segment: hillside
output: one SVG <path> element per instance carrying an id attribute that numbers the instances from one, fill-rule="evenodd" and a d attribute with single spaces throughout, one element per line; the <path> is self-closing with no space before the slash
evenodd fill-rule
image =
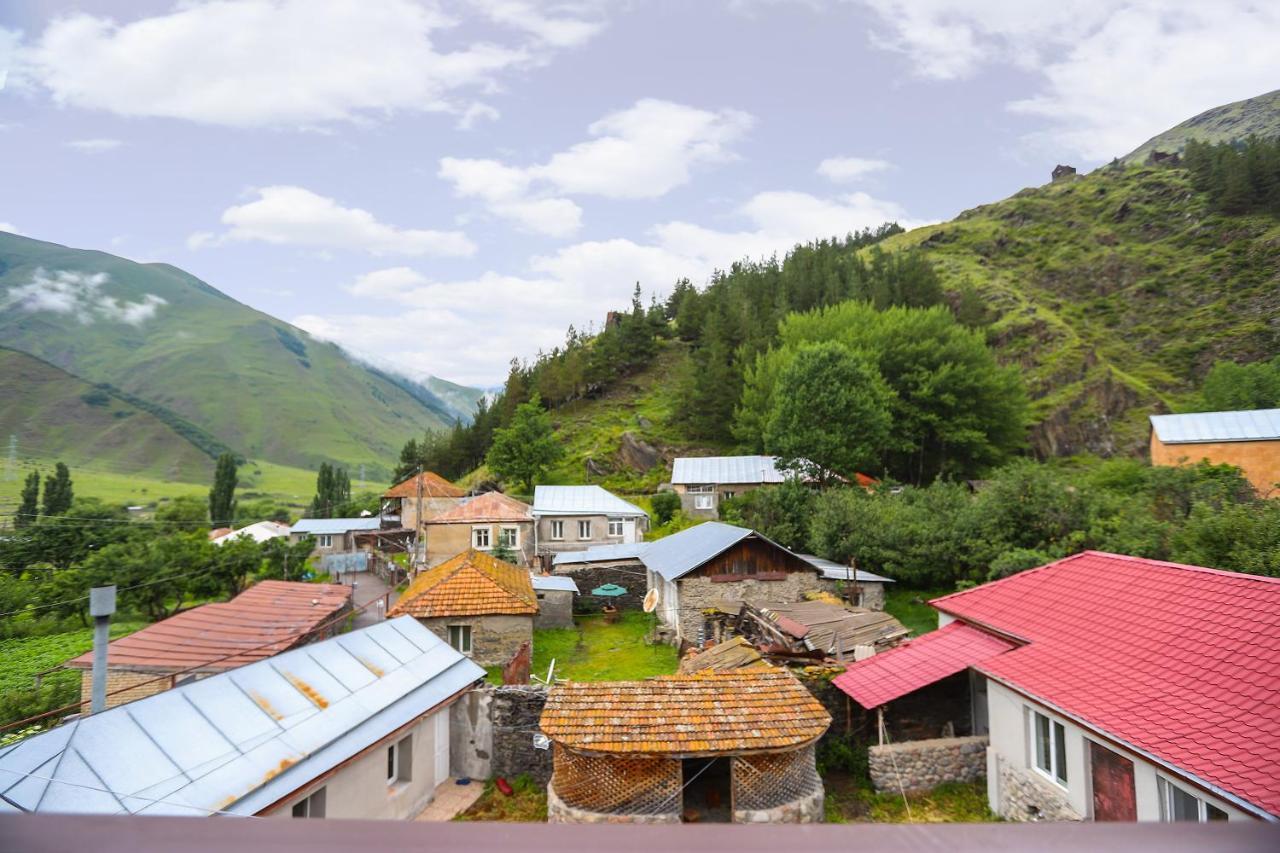
<path id="1" fill-rule="evenodd" d="M 404 440 L 469 417 L 468 410 L 455 408 L 422 385 L 365 366 L 332 344 L 315 340 L 303 331 L 239 303 L 191 275 L 166 264 L 140 264 L 99 252 L 78 250 L 0 232 L 0 338 L 8 347 L 29 353 L 90 383 L 104 383 L 191 423 L 243 456 L 308 469 L 328 460 L 366 469 L 369 478 L 383 479 Z M 92 434 L 74 429 L 74 421 L 61 442 L 92 444 Z M 103 449 L 103 462 L 128 464 L 130 456 Z M 11 400 L 21 408 L 36 404 L 20 386 Z M 35 443 L 37 437 L 19 432 L 21 444 Z"/>
<path id="2" fill-rule="evenodd" d="M 1255 135 L 1262 137 L 1280 137 L 1280 89 L 1266 94 L 1210 109 L 1152 138 L 1120 159 L 1127 164 L 1143 164 L 1153 151 L 1182 152 L 1190 139 L 1208 143 L 1229 142 Z"/>

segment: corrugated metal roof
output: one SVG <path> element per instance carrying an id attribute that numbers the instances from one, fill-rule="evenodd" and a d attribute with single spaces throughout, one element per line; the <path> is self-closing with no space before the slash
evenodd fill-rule
<path id="1" fill-rule="evenodd" d="M 553 566 L 600 562 L 608 562 L 634 559 L 638 559 L 650 543 L 639 542 L 637 543 L 622 543 L 589 547 L 583 550 L 558 553 L 554 556 Z"/>
<path id="2" fill-rule="evenodd" d="M 1150 416 L 1151 425 L 1161 442 L 1175 444 L 1184 443 L 1250 441 L 1280 439 L 1280 409 L 1262 409 L 1264 410 L 1213 412 Z"/>
<path id="3" fill-rule="evenodd" d="M 777 456 L 682 457 L 674 459 L 672 479 L 672 484 L 733 484 L 782 483 L 788 475 L 776 468 Z"/>
<path id="4" fill-rule="evenodd" d="M 482 678 L 485 672 L 409 616 L 381 623 L 64 724 L 0 750 L 0 811 L 11 811 L 204 816 L 218 812 L 251 815 L 261 811 Z"/>
<path id="5" fill-rule="evenodd" d="M 824 579 L 841 580 L 848 580 L 849 567 L 836 562 L 820 558 L 814 555 L 804 554 L 796 554 L 802 559 L 819 569 Z M 893 583 L 895 580 L 857 568 L 854 578 L 860 582 Z"/>
<path id="6" fill-rule="evenodd" d="M 554 486 L 535 486 L 534 501 L 532 511 L 535 516 L 548 515 L 575 515 L 582 514 L 620 516 L 648 516 L 645 511 L 596 485 Z"/>
<path id="7" fill-rule="evenodd" d="M 574 593 L 580 593 L 576 583 L 572 578 L 562 576 L 542 575 L 535 574 L 530 577 L 534 591 L 570 591 Z"/>
<path id="8" fill-rule="evenodd" d="M 235 530 L 227 530 L 215 538 L 211 535 L 212 544 L 221 545 L 238 538 L 249 538 L 257 542 L 261 542 L 290 535 L 290 525 L 268 520 L 257 522 Z"/>
<path id="9" fill-rule="evenodd" d="M 381 520 L 376 516 L 360 518 L 301 519 L 290 528 L 290 534 L 332 535 L 345 533 L 349 531 L 366 531 L 379 529 Z"/>
<path id="10" fill-rule="evenodd" d="M 695 526 L 650 543 L 640 556 L 646 567 L 668 580 L 674 581 L 721 553 L 733 545 L 753 534 L 752 530 L 718 522 L 705 522 Z"/>

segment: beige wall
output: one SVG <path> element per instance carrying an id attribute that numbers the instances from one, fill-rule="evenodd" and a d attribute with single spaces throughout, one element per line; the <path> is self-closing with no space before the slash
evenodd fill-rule
<path id="1" fill-rule="evenodd" d="M 687 514 L 696 518 L 708 518 L 715 519 L 719 517 L 719 505 L 731 496 L 736 497 L 763 486 L 760 482 L 747 484 L 715 484 L 713 493 L 694 493 L 689 491 L 689 486 L 685 484 L 672 485 L 673 490 L 681 497 L 682 510 Z M 697 497 L 709 494 L 713 497 L 711 509 L 698 509 L 696 505 Z"/>
<path id="2" fill-rule="evenodd" d="M 1258 492 L 1265 497 L 1280 498 L 1280 489 L 1276 485 L 1280 480 L 1280 441 L 1250 441 L 1164 444 L 1152 431 L 1150 446 L 1152 465 L 1171 466 L 1196 463 L 1203 459 L 1215 464 L 1229 464 L 1239 467 Z"/>
<path id="3" fill-rule="evenodd" d="M 422 520 L 428 520 L 456 507 L 462 502 L 462 498 L 424 498 L 422 500 Z M 419 529 L 418 499 L 415 497 L 401 498 L 400 526 L 410 529 Z"/>
<path id="4" fill-rule="evenodd" d="M 444 761 L 444 772 L 439 776 L 436 771 L 435 749 L 438 731 L 442 738 L 441 745 L 448 745 L 448 707 L 430 713 L 414 726 L 382 741 L 359 757 L 341 767 L 332 775 L 299 791 L 280 806 L 263 814 L 290 819 L 293 806 L 321 788 L 325 788 L 325 817 L 332 819 L 410 819 L 432 800 L 434 788 L 448 776 L 448 761 Z M 387 747 L 407 736 L 412 738 L 410 779 L 388 785 L 387 766 Z"/>
<path id="5" fill-rule="evenodd" d="M 533 541 L 533 521 L 473 524 L 469 522 L 444 524 L 432 523 L 425 524 L 426 564 L 428 568 L 435 566 L 470 548 L 472 544 L 472 530 L 476 527 L 488 527 L 490 531 L 490 542 L 496 547 L 500 528 L 514 526 L 519 528 L 519 547 L 516 552 L 518 565 L 529 565 L 534 552 Z"/>
<path id="6" fill-rule="evenodd" d="M 166 691 L 172 686 L 172 676 L 156 672 L 140 672 L 108 667 L 106 690 L 107 694 L 106 704 L 109 708 Z M 90 701 L 92 694 L 92 669 L 82 670 L 81 701 Z M 118 689 L 127 691 L 114 696 L 109 695 Z M 87 713 L 90 707 L 86 706 L 82 710 Z"/>

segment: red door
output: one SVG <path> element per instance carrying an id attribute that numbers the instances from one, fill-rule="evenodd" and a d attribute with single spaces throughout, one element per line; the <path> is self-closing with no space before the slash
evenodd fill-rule
<path id="1" fill-rule="evenodd" d="M 1136 821 L 1136 798 L 1134 782 L 1134 767 L 1131 761 L 1090 740 L 1090 751 L 1093 797 L 1093 820 L 1098 821 Z"/>

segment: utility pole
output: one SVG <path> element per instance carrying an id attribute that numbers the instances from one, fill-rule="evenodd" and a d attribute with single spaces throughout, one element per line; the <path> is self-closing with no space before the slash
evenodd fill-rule
<path id="1" fill-rule="evenodd" d="M 98 713 L 106 709 L 106 690 L 110 618 L 116 610 L 116 585 L 96 587 L 90 589 L 90 614 L 94 620 L 94 632 L 91 704 L 91 713 Z"/>
<path id="2" fill-rule="evenodd" d="M 415 569 L 421 566 L 425 561 L 425 543 L 423 539 L 424 526 L 422 512 L 423 490 L 424 486 L 423 469 L 420 465 L 416 477 L 416 511 L 414 527 L 415 535 Z"/>
<path id="3" fill-rule="evenodd" d="M 365 489 L 365 463 L 361 463 L 359 469 L 359 491 L 363 492 Z"/>

